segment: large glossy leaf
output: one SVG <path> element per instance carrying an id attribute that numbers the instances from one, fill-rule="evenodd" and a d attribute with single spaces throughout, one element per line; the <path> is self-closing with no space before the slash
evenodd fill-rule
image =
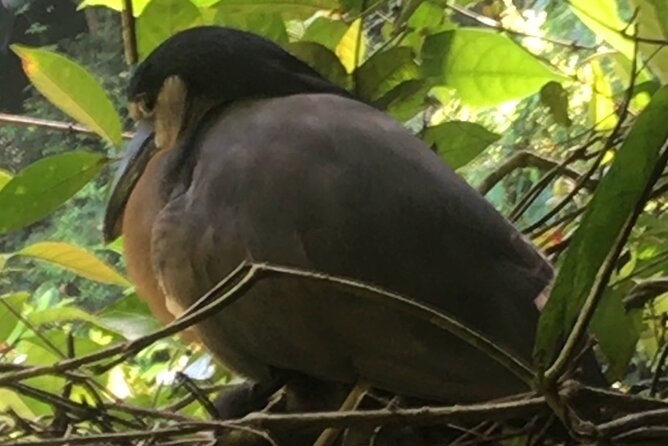
<path id="1" fill-rule="evenodd" d="M 78 5 L 78 9 L 94 6 L 104 6 L 113 9 L 117 11 L 122 11 L 124 7 L 124 0 L 84 0 Z M 140 15 L 151 0 L 132 0 L 133 10 L 133 15 L 136 17 Z"/>
<path id="2" fill-rule="evenodd" d="M 46 215 L 68 199 L 96 175 L 108 160 L 104 157 L 94 153 L 79 151 L 73 151 L 40 159 L 27 167 L 13 178 L 0 192 L 0 233 L 5 233 L 33 223 Z"/>
<path id="3" fill-rule="evenodd" d="M 132 285 L 119 273 L 105 262 L 100 259 L 91 253 L 77 246 L 63 242 L 50 242 L 40 242 L 27 246 L 16 253 L 19 255 L 25 256 L 48 262 L 57 265 L 73 272 L 81 276 L 98 282 L 117 285 L 124 287 L 128 287 Z"/>
<path id="4" fill-rule="evenodd" d="M 570 331 L 582 307 L 611 248 L 620 235 L 637 202 L 641 199 L 648 180 L 652 173 L 663 146 L 668 138 L 668 126 L 664 125 L 668 117 L 668 86 L 664 86 L 656 93 L 647 107 L 639 116 L 619 150 L 608 172 L 601 180 L 564 256 L 563 262 L 556 280 L 550 297 L 541 315 L 534 352 L 535 358 L 539 366 L 543 367 L 552 360 L 565 335 Z"/>
<path id="5" fill-rule="evenodd" d="M 86 69 L 68 58 L 51 51 L 43 49 L 31 48 L 19 45 L 12 45 L 12 50 L 20 57 L 24 71 L 35 87 L 51 102 L 67 114 L 111 143 L 118 146 L 122 142 L 120 118 L 104 89 Z"/>
<path id="6" fill-rule="evenodd" d="M 140 17 L 136 20 L 138 54 L 139 52 L 140 60 L 144 58 L 161 43 L 169 37 L 177 32 L 194 26 L 200 17 L 200 12 L 198 8 L 188 0 L 151 0 Z"/>
<path id="7" fill-rule="evenodd" d="M 335 48 L 335 52 L 348 73 L 353 72 L 361 63 L 364 59 L 366 48 L 366 40 L 362 26 L 362 19 L 355 19 L 348 28 Z"/>
<path id="8" fill-rule="evenodd" d="M 455 31 L 447 31 L 430 36 L 425 41 L 422 52 L 423 66 L 425 75 L 439 79 L 442 83 L 455 89 L 464 102 L 477 106 L 489 106 L 524 97 L 536 92 L 548 81 L 563 81 L 568 79 L 536 58 L 509 38 L 494 31 L 464 28 Z"/>
<path id="9" fill-rule="evenodd" d="M 355 76 L 357 83 L 357 92 L 361 98 L 370 101 L 375 101 L 402 83 L 419 77 L 419 69 L 414 60 L 413 52 L 410 48 L 404 47 L 394 47 L 389 50 L 375 54 L 366 61 L 358 70 Z"/>
<path id="10" fill-rule="evenodd" d="M 454 169 L 460 168 L 472 160 L 491 144 L 497 141 L 501 137 L 498 134 L 491 132 L 482 126 L 475 123 L 462 121 L 450 121 L 428 128 L 425 132 L 424 139 L 428 144 L 432 144 L 436 146 L 437 153 Z"/>
<path id="11" fill-rule="evenodd" d="M 333 52 L 324 46 L 314 42 L 296 42 L 287 46 L 287 50 L 300 59 L 308 64 L 326 78 L 332 82 L 345 88 L 349 87 L 350 81 L 349 76 L 337 57 Z"/>
<path id="12" fill-rule="evenodd" d="M 19 319 L 15 315 L 23 313 L 23 306 L 30 296 L 30 294 L 26 292 L 20 292 L 7 295 L 0 296 L 0 341 L 7 341 L 10 335 L 13 331 Z"/>

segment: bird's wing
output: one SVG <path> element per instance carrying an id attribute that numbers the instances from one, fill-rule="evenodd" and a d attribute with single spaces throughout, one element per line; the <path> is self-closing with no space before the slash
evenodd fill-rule
<path id="1" fill-rule="evenodd" d="M 235 106 L 210 119 L 186 153 L 195 160 L 154 230 L 154 257 L 157 270 L 168 292 L 187 304 L 214 285 L 243 258 L 299 266 L 370 282 L 438 307 L 528 359 L 538 313 L 532 301 L 551 280 L 551 268 L 516 230 L 421 142 L 388 116 L 359 102 L 337 96 L 313 94 L 256 101 Z M 471 392 L 470 381 L 482 380 L 490 371 L 482 356 L 401 315 L 385 313 L 381 305 L 362 303 L 327 290 L 285 283 L 260 287 L 257 299 L 266 303 L 235 312 L 235 317 L 209 325 L 209 338 L 224 325 L 231 330 L 225 338 L 238 350 L 218 354 L 228 362 L 256 360 L 258 365 L 267 363 L 333 379 L 348 379 L 351 370 L 386 388 L 419 396 L 430 396 L 425 389 L 463 379 L 461 390 Z M 505 393 L 513 381 L 499 372 L 486 386 L 479 386 L 480 397 Z M 435 392 L 441 400 L 460 391 Z M 282 293 L 290 296 L 284 301 L 270 296 Z M 230 358 L 244 349 L 244 358 Z M 311 363 L 320 361 L 322 366 L 309 369 Z"/>

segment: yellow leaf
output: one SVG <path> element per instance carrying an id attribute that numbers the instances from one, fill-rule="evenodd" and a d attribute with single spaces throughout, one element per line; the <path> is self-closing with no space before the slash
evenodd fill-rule
<path id="1" fill-rule="evenodd" d="M 31 420 L 36 418 L 36 414 L 31 410 L 29 406 L 20 395 L 9 389 L 0 389 L 0 408 L 3 412 L 11 409 L 13 411 L 18 415 L 24 418 Z"/>
<path id="2" fill-rule="evenodd" d="M 356 19 L 349 27 L 340 40 L 335 49 L 335 53 L 339 58 L 348 73 L 352 73 L 360 64 L 363 59 L 366 47 L 366 43 L 362 28 L 362 19 Z"/>
<path id="3" fill-rule="evenodd" d="M 590 107 L 593 124 L 596 130 L 602 131 L 609 130 L 614 128 L 618 120 L 615 103 L 613 99 L 613 92 L 610 83 L 602 69 L 598 60 L 591 60 L 590 65 L 593 76 L 593 97 Z"/>
<path id="4" fill-rule="evenodd" d="M 89 71 L 69 58 L 48 50 L 36 48 L 31 48 L 15 44 L 11 47 L 21 60 L 24 71 L 36 89 L 61 110 L 111 143 L 117 146 L 122 143 L 120 118 L 106 92 Z"/>
<path id="5" fill-rule="evenodd" d="M 603 39 L 609 44 L 630 59 L 633 57 L 634 45 L 633 41 L 625 37 L 620 31 L 625 30 L 628 35 L 633 35 L 635 28 L 620 18 L 617 2 L 614 0 L 569 0 L 568 5 L 576 16 L 599 37 Z"/>
<path id="6" fill-rule="evenodd" d="M 106 263 L 87 251 L 77 246 L 62 242 L 39 242 L 24 248 L 16 254 L 33 258 L 54 264 L 71 271 L 78 275 L 98 282 L 117 285 L 124 287 L 132 286 L 127 279 Z"/>
<path id="7" fill-rule="evenodd" d="M 0 190 L 12 179 L 12 175 L 5 171 L 1 169 L 0 170 Z"/>

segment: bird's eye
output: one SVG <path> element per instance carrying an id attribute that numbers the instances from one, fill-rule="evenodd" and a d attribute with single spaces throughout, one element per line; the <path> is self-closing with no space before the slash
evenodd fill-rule
<path id="1" fill-rule="evenodd" d="M 137 98 L 137 106 L 140 112 L 146 117 L 151 116 L 153 112 L 153 105 L 146 95 L 141 95 L 141 96 Z"/>
<path id="2" fill-rule="evenodd" d="M 152 117 L 154 110 L 154 105 L 145 94 L 141 94 L 136 97 L 129 103 L 130 114 L 133 119 L 136 120 L 146 119 Z"/>

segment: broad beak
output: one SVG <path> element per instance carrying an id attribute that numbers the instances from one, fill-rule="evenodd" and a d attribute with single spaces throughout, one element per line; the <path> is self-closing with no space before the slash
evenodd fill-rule
<path id="1" fill-rule="evenodd" d="M 107 244 L 120 236 L 122 229 L 122 217 L 127 202 L 138 180 L 143 173 L 149 161 L 156 151 L 153 135 L 154 131 L 152 123 L 143 119 L 138 125 L 135 134 L 127 146 L 126 153 L 115 176 L 110 197 L 107 206 L 104 218 L 103 233 L 104 239 Z"/>

